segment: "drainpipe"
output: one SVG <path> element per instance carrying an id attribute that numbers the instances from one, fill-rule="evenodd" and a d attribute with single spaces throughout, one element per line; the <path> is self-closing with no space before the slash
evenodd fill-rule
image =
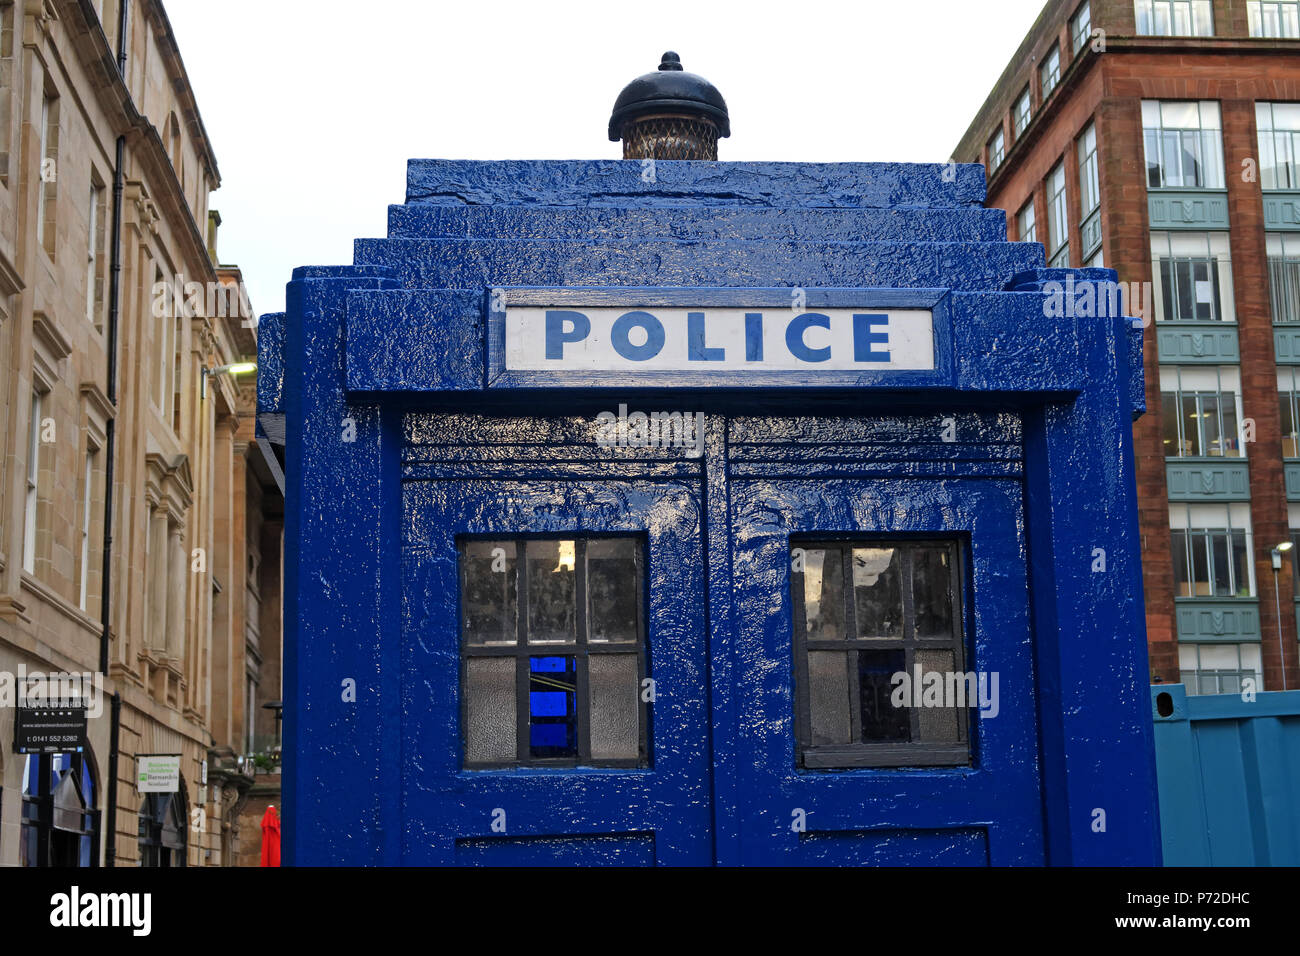
<path id="1" fill-rule="evenodd" d="M 122 263 L 121 247 L 126 135 L 122 133 L 116 140 L 115 161 L 113 177 L 108 328 L 106 390 L 109 403 L 115 407 L 117 403 L 117 365 Z M 107 676 L 110 660 L 113 489 L 114 485 L 115 416 L 106 422 L 105 447 L 105 489 L 103 546 L 102 550 L 100 672 Z M 105 867 L 115 866 L 117 790 L 121 702 L 119 693 L 115 693 L 112 700 L 106 817 L 107 836 L 104 857 Z M 124 82 L 127 56 L 126 36 L 130 3 L 120 0 L 117 37 L 117 65 Z"/>
<path id="2" fill-rule="evenodd" d="M 104 865 L 108 868 L 115 868 L 116 850 L 116 832 L 115 823 L 117 804 L 117 788 L 116 784 L 118 771 L 121 704 L 120 693 L 115 692 L 111 700 L 110 749 L 108 765 L 107 810 L 106 815 L 109 827 L 106 842 Z"/>

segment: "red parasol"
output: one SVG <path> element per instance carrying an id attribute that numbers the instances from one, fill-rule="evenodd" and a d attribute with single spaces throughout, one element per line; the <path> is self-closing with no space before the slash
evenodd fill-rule
<path id="1" fill-rule="evenodd" d="M 278 813 L 274 806 L 268 806 L 261 821 L 262 835 L 261 858 L 261 867 L 280 867 L 280 821 Z"/>

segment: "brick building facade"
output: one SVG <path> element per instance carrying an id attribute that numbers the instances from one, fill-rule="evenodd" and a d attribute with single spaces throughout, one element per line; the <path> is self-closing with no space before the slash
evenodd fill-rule
<path id="1" fill-rule="evenodd" d="M 158 0 L 47 0 L 0 1 L 0 569 L 0 677 L 12 691 L 0 706 L 0 865 L 222 865 L 238 857 L 240 805 L 251 783 L 248 755 L 267 746 L 267 715 L 256 711 L 258 696 L 278 698 L 280 526 L 278 464 L 255 439 L 253 378 L 211 372 L 256 354 L 256 332 L 236 268 L 219 265 L 209 194 L 221 179 L 167 16 Z M 92 705 L 85 752 L 44 755 L 15 754 L 14 678 L 33 673 L 101 674 L 103 697 Z M 136 786 L 136 757 L 142 754 L 181 754 L 181 788 L 178 794 L 141 795 Z M 120 694 L 120 720 L 114 721 L 109 698 Z"/>
<path id="2" fill-rule="evenodd" d="M 1297 407 L 1300 379 L 1300 9 L 1300 3 L 1245 0 L 1055 0 L 1047 4 L 955 150 L 956 161 L 986 163 L 989 205 L 1006 209 L 1010 239 L 1044 242 L 1050 263 L 1074 266 L 1103 265 L 1117 271 L 1129 313 L 1147 323 L 1144 356 L 1148 411 L 1135 425 L 1147 627 L 1152 681 L 1187 683 L 1189 693 L 1237 693 L 1251 677 L 1257 690 L 1300 687 L 1297 635 L 1297 551 L 1274 548 L 1300 540 L 1300 458 Z"/>

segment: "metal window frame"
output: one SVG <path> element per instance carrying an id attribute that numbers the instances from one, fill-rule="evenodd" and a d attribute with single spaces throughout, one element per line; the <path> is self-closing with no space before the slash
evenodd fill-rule
<path id="1" fill-rule="evenodd" d="M 1076 9 L 1070 20 L 1072 54 L 1077 54 L 1086 44 L 1092 33 L 1090 14 L 1090 0 L 1083 0 Z M 1080 30 L 1081 24 L 1085 29 Z"/>
<path id="2" fill-rule="evenodd" d="M 562 533 L 529 535 L 457 535 L 459 652 L 461 769 L 469 771 L 497 769 L 576 768 L 648 769 L 652 766 L 650 746 L 650 712 L 639 690 L 649 671 L 645 573 L 648 566 L 644 534 L 590 534 Z M 469 644 L 465 630 L 466 563 L 464 550 L 466 543 L 509 542 L 515 546 L 516 612 L 515 642 L 511 645 L 479 646 Z M 515 658 L 516 758 L 512 761 L 471 761 L 466 757 L 469 696 L 467 681 L 468 660 L 491 657 Z M 590 643 L 588 637 L 587 545 L 592 541 L 629 540 L 634 542 L 637 635 L 633 643 Z M 638 754 L 637 758 L 595 759 L 591 757 L 589 663 L 590 655 L 633 656 L 637 659 Z M 527 543 L 574 540 L 575 544 L 575 631 L 573 644 L 529 644 L 528 635 Z M 576 757 L 532 757 L 530 743 L 530 659 L 534 657 L 571 657 L 575 659 L 575 712 L 578 752 Z"/>
<path id="3" fill-rule="evenodd" d="M 795 571 L 791 560 L 789 573 L 794 681 L 795 766 L 797 770 L 827 770 L 871 768 L 974 766 L 975 754 L 969 706 L 958 713 L 959 744 L 918 741 L 920 709 L 909 707 L 911 741 L 895 743 L 856 743 L 816 747 L 811 744 L 811 718 L 808 667 L 808 652 L 822 650 L 844 653 L 850 673 L 850 736 L 860 740 L 861 711 L 855 665 L 859 651 L 903 649 L 905 671 L 912 674 L 916 650 L 951 650 L 957 672 L 966 672 L 967 660 L 974 657 L 968 652 L 965 589 L 967 573 L 964 544 L 958 538 L 836 537 L 815 534 L 790 537 L 789 549 L 839 551 L 844 585 L 844 639 L 811 640 L 807 639 L 802 572 Z M 900 548 L 900 589 L 903 605 L 902 636 L 895 638 L 858 638 L 852 572 L 852 549 L 870 547 Z M 918 638 L 915 633 L 913 553 L 921 548 L 947 548 L 950 558 L 953 634 L 944 639 Z"/>
<path id="4" fill-rule="evenodd" d="M 1012 121 L 1014 137 L 1018 140 L 1030 123 L 1033 116 L 1031 91 L 1027 84 L 1015 101 L 1012 108 Z M 1019 109 L 1022 103 L 1024 104 L 1023 112 Z"/>
<path id="5" fill-rule="evenodd" d="M 1061 62 L 1059 42 L 1054 44 L 1045 56 L 1039 68 L 1040 89 L 1042 101 L 1046 101 L 1060 83 Z"/>

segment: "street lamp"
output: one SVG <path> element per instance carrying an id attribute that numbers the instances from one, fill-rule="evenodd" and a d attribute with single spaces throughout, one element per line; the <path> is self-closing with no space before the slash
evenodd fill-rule
<path id="1" fill-rule="evenodd" d="M 1275 607 L 1281 664 L 1283 691 L 1288 690 L 1285 659 L 1285 640 L 1282 633 L 1280 613 L 1279 576 L 1282 564 L 1282 553 L 1292 550 L 1293 542 L 1287 541 L 1275 546 L 1271 552 L 1272 569 L 1274 578 Z"/>
<path id="2" fill-rule="evenodd" d="M 237 375 L 257 370 L 257 362 L 246 361 L 226 364 L 209 369 L 201 369 L 201 398 L 206 398 L 206 381 L 208 377 L 224 374 L 232 374 Z"/>

